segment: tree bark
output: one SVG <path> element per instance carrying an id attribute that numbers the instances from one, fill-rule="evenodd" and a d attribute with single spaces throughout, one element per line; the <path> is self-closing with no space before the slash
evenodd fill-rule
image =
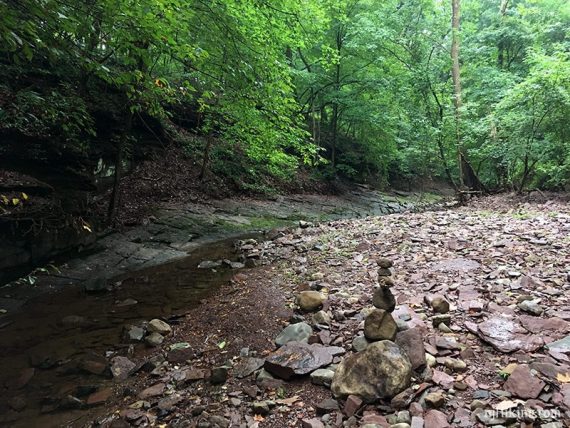
<path id="1" fill-rule="evenodd" d="M 130 133 L 132 129 L 133 112 L 129 111 L 127 115 L 125 127 L 123 134 L 117 144 L 113 188 L 108 209 L 108 223 L 110 224 L 114 223 L 118 213 L 120 204 L 120 198 L 121 194 L 120 190 L 120 186 L 122 178 L 122 167 L 125 151 Z"/>
<path id="2" fill-rule="evenodd" d="M 500 38 L 498 42 L 498 47 L 497 45 L 498 51 L 497 64 L 499 69 L 502 69 L 504 65 L 504 56 L 505 44 L 502 33 L 499 36 Z M 505 16 L 509 4 L 509 0 L 501 0 L 500 10 L 501 20 Z"/>
<path id="3" fill-rule="evenodd" d="M 339 113 L 339 103 L 336 98 L 333 104 L 333 114 L 331 122 L 332 131 L 331 154 L 331 164 L 334 170 L 336 166 L 336 152 L 338 144 L 338 135 Z M 338 62 L 335 67 L 334 88 L 336 97 L 338 97 L 340 90 L 341 68 L 341 53 L 344 39 L 342 26 L 340 26 L 337 31 L 336 38 L 336 46 L 338 58 Z"/>
<path id="4" fill-rule="evenodd" d="M 461 119 L 461 114 L 462 100 L 459 56 L 460 44 L 459 40 L 460 20 L 460 0 L 451 0 L 452 6 L 452 43 L 451 47 L 452 69 L 452 75 L 454 91 L 455 122 L 456 134 L 457 155 L 459 172 L 459 186 L 463 187 L 464 183 L 463 158 L 463 152 L 460 127 Z"/>
<path id="5" fill-rule="evenodd" d="M 198 178 L 201 183 L 204 180 L 205 176 L 208 166 L 211 148 L 213 144 L 213 138 L 215 138 L 211 135 L 206 136 L 207 142 L 204 149 L 201 170 Z"/>

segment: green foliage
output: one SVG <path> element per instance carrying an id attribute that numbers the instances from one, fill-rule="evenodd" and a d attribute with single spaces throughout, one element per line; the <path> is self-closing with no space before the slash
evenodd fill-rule
<path id="1" fill-rule="evenodd" d="M 12 95 L 8 88 L 0 86 L 0 92 L 9 95 L 0 105 L 0 122 L 3 128 L 17 130 L 28 136 L 38 136 L 47 137 L 57 135 L 64 144 L 70 143 L 76 149 L 86 150 L 85 139 L 95 134 L 92 116 L 88 113 L 86 105 L 73 89 L 65 84 L 57 88 L 48 90 L 45 94 L 37 92 L 32 89 L 23 89 Z"/>
<path id="2" fill-rule="evenodd" d="M 526 187 L 564 188 L 569 182 L 569 96 L 570 6 L 566 0 L 463 0 L 460 32 L 463 91 L 460 127 L 456 128 L 451 71 L 450 3 L 431 0 L 308 0 L 301 2 L 293 0 L 90 0 L 82 2 L 63 2 L 59 0 L 0 0 L 0 66 L 4 69 L 0 118 L 0 128 L 57 139 L 62 145 L 86 150 L 95 125 L 88 109 L 95 98 L 113 97 L 121 118 L 145 113 L 161 120 L 191 110 L 200 118 L 192 131 L 216 139 L 212 147 L 193 143 L 191 153 L 213 172 L 238 177 L 244 187 L 263 187 L 266 174 L 284 180 L 292 178 L 302 163 L 313 166 L 325 177 L 341 176 L 388 185 L 391 178 L 412 181 L 420 177 L 458 178 L 457 138 L 480 179 L 490 187 Z"/>

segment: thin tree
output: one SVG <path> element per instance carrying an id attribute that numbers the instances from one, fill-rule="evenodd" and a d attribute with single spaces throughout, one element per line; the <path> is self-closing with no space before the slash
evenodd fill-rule
<path id="1" fill-rule="evenodd" d="M 451 47 L 452 69 L 452 75 L 454 91 L 455 122 L 456 134 L 456 140 L 458 161 L 459 175 L 459 187 L 464 187 L 463 154 L 460 126 L 461 117 L 460 116 L 462 104 L 461 91 L 460 62 L 459 64 L 459 51 L 460 47 L 459 42 L 460 18 L 460 0 L 451 0 L 452 6 L 452 43 Z"/>

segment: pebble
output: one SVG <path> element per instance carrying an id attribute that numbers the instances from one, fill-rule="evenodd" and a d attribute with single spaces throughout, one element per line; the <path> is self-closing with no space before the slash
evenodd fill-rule
<path id="1" fill-rule="evenodd" d="M 444 358 L 443 364 L 448 368 L 453 370 L 456 371 L 465 371 L 467 368 L 467 364 L 463 361 L 459 359 L 451 358 Z"/>
<path id="2" fill-rule="evenodd" d="M 408 424 L 411 423 L 411 416 L 409 411 L 403 410 L 404 411 L 399 411 L 397 414 L 397 421 L 400 423 L 404 423 Z"/>
<path id="3" fill-rule="evenodd" d="M 331 316 L 326 312 L 322 310 L 314 314 L 312 318 L 313 324 L 322 325 L 326 325 L 330 324 L 331 320 Z"/>
<path id="4" fill-rule="evenodd" d="M 544 312 L 544 308 L 540 305 L 538 303 L 536 300 L 524 300 L 517 305 L 519 309 L 532 315 L 539 316 Z"/>
<path id="5" fill-rule="evenodd" d="M 304 312 L 311 312 L 316 310 L 320 308 L 326 299 L 325 295 L 317 291 L 303 291 L 296 297 L 296 302 L 300 308 Z"/>
<path id="6" fill-rule="evenodd" d="M 265 401 L 262 401 L 258 402 L 254 402 L 252 405 L 252 410 L 254 414 L 256 414 L 264 416 L 269 414 L 270 413 L 270 409 L 268 403 Z"/>
<path id="7" fill-rule="evenodd" d="M 225 383 L 228 377 L 228 368 L 224 366 L 220 366 L 222 367 L 217 367 L 212 369 L 210 380 L 211 383 L 215 385 Z"/>
<path id="8" fill-rule="evenodd" d="M 448 301 L 442 296 L 434 296 L 434 297 L 430 299 L 430 305 L 432 309 L 435 313 L 441 314 L 445 314 L 449 312 L 450 308 L 450 305 Z"/>
<path id="9" fill-rule="evenodd" d="M 164 337 L 161 333 L 153 332 L 145 338 L 145 342 L 148 346 L 153 347 L 155 347 L 161 345 L 164 341 Z"/>
<path id="10" fill-rule="evenodd" d="M 319 369 L 315 371 L 310 374 L 311 381 L 313 384 L 327 386 L 325 387 L 330 387 L 332 380 L 334 376 L 334 371 L 329 369 Z"/>
<path id="11" fill-rule="evenodd" d="M 434 393 L 429 393 L 425 396 L 424 400 L 428 406 L 435 409 L 440 408 L 445 404 L 445 395 L 441 392 L 432 392 Z"/>
<path id="12" fill-rule="evenodd" d="M 357 336 L 357 337 L 353 339 L 352 346 L 355 352 L 360 352 L 365 350 L 368 346 L 370 342 L 363 336 Z"/>
<path id="13" fill-rule="evenodd" d="M 349 417 L 353 416 L 356 412 L 362 405 L 363 404 L 363 400 L 359 397 L 354 395 L 351 395 L 347 397 L 347 398 L 343 408 L 344 413 Z"/>

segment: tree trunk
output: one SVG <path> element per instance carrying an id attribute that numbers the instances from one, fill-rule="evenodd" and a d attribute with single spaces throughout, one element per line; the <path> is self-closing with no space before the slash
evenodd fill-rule
<path id="1" fill-rule="evenodd" d="M 205 175 L 208 165 L 210 153 L 211 148 L 213 144 L 213 136 L 209 135 L 207 137 L 207 141 L 206 145 L 204 149 L 202 164 L 200 173 L 198 178 L 200 182 L 202 182 L 205 176 Z"/>
<path id="2" fill-rule="evenodd" d="M 132 128 L 133 113 L 129 111 L 127 115 L 124 133 L 123 134 L 118 142 L 116 155 L 113 188 L 108 209 L 108 223 L 110 224 L 114 223 L 118 213 L 120 204 L 120 186 L 122 178 L 122 166 L 126 147 L 130 132 Z"/>
<path id="3" fill-rule="evenodd" d="M 500 38 L 498 42 L 498 47 L 497 45 L 498 51 L 497 64 L 499 69 L 502 69 L 504 65 L 504 55 L 505 45 L 502 34 L 499 35 Z M 502 0 L 501 3 L 500 7 L 500 11 L 501 19 L 504 17 L 507 11 L 509 0 Z"/>
<path id="4" fill-rule="evenodd" d="M 336 39 L 336 47 L 338 58 L 338 62 L 335 69 L 334 86 L 335 94 L 337 98 L 333 104 L 333 116 L 331 121 L 332 129 L 331 162 L 333 169 L 336 167 L 336 152 L 338 144 L 339 111 L 339 105 L 338 98 L 340 90 L 341 72 L 341 53 L 342 51 L 344 38 L 342 25 L 340 24 L 337 30 Z"/>
<path id="5" fill-rule="evenodd" d="M 333 104 L 333 111 L 331 123 L 332 140 L 331 143 L 331 164 L 334 170 L 336 166 L 336 153 L 338 138 L 338 103 Z"/>
<path id="6" fill-rule="evenodd" d="M 452 69 L 452 75 L 454 90 L 455 123 L 456 133 L 457 154 L 459 173 L 459 186 L 463 187 L 464 183 L 463 158 L 463 152 L 460 127 L 461 119 L 460 111 L 462 106 L 459 52 L 460 47 L 459 42 L 460 18 L 460 0 L 451 0 L 452 4 L 452 43 L 451 47 Z"/>
<path id="7" fill-rule="evenodd" d="M 447 160 L 445 156 L 445 151 L 443 145 L 443 143 L 440 137 L 438 137 L 437 142 L 440 155 L 444 168 L 447 177 L 449 182 L 453 187 L 456 192 L 459 190 L 452 176 L 451 171 L 447 162 Z"/>

